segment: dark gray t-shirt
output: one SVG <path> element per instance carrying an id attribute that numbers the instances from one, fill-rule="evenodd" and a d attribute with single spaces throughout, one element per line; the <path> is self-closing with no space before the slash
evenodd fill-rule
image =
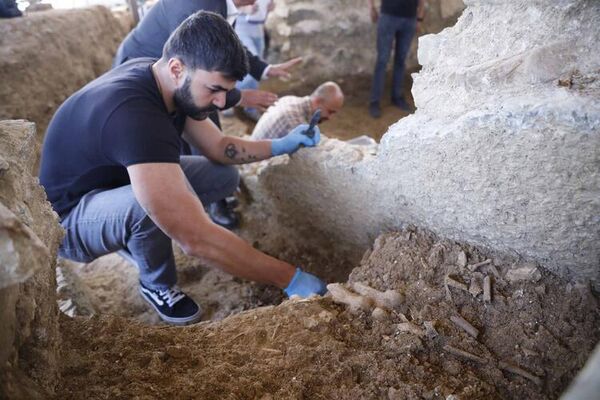
<path id="1" fill-rule="evenodd" d="M 418 2 L 418 0 L 382 0 L 381 7 L 381 13 L 398 17 L 412 18 L 416 18 Z"/>
<path id="2" fill-rule="evenodd" d="M 169 115 L 150 68 L 156 59 L 142 58 L 130 61 L 108 72 L 85 86 L 70 97 L 59 107 L 48 127 L 42 151 L 40 180 L 54 209 L 62 218 L 75 206 L 86 193 L 96 189 L 109 189 L 131 184 L 126 168 L 134 164 L 156 162 L 179 163 L 181 136 L 186 116 L 179 113 Z"/>
<path id="3" fill-rule="evenodd" d="M 127 36 L 121 44 L 113 63 L 113 67 L 136 57 L 144 57 L 161 58 L 164 45 L 172 32 L 189 16 L 201 10 L 213 12 L 227 19 L 227 5 L 225 0 L 160 0 L 154 5 L 138 24 Z M 247 51 L 250 69 L 249 73 L 257 80 L 261 80 L 262 75 L 268 64 L 263 61 L 258 57 Z"/>

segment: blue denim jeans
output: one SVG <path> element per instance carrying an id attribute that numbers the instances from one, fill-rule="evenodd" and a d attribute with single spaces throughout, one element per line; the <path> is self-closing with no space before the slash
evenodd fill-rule
<path id="1" fill-rule="evenodd" d="M 381 14 L 378 21 L 377 32 L 377 57 L 374 72 L 370 102 L 373 103 L 379 103 L 384 89 L 386 67 L 390 57 L 392 48 L 395 39 L 393 75 L 392 88 L 392 100 L 398 100 L 403 97 L 402 91 L 406 57 L 416 30 L 416 18 L 411 18 L 397 17 L 385 14 Z"/>
<path id="2" fill-rule="evenodd" d="M 151 219 L 137 201 L 130 185 L 108 190 L 98 189 L 87 193 L 60 223 L 67 232 L 59 249 L 59 255 L 64 258 L 87 263 L 101 256 L 118 251 L 136 264 L 139 270 L 141 283 L 152 289 L 165 289 L 175 284 L 177 280 L 176 268 L 171 240 Z M 235 167 L 218 164 L 200 156 L 181 156 L 181 166 L 188 181 L 202 202 L 209 203 L 223 198 L 233 193 L 239 182 L 239 173 Z"/>
<path id="3" fill-rule="evenodd" d="M 263 57 L 265 46 L 264 37 L 256 37 L 240 35 L 239 37 L 241 42 L 251 53 L 261 58 Z M 241 90 L 246 89 L 258 89 L 259 85 L 258 81 L 249 74 L 247 74 L 244 79 L 236 84 L 236 87 Z M 253 109 L 247 108 L 248 111 Z"/>

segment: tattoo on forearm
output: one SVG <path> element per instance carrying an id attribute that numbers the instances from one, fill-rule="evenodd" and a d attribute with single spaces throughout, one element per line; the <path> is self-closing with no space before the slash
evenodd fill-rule
<path id="1" fill-rule="evenodd" d="M 238 151 L 233 143 L 231 143 L 227 145 L 225 149 L 225 155 L 229 158 L 233 160 L 237 156 L 238 152 Z"/>
<path id="2" fill-rule="evenodd" d="M 241 147 L 242 150 L 241 155 L 234 143 L 231 143 L 226 146 L 225 151 L 225 156 L 234 161 L 239 155 L 238 161 L 242 163 L 254 162 L 260 160 L 257 156 L 252 154 L 248 154 L 244 146 Z"/>

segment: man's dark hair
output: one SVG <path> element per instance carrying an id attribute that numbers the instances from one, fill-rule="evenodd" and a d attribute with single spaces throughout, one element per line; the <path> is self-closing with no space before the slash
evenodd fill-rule
<path id="1" fill-rule="evenodd" d="M 162 57 L 167 60 L 171 58 L 179 58 L 185 66 L 192 70 L 201 69 L 211 72 L 219 72 L 228 78 L 241 81 L 249 71 L 248 60 L 245 49 L 233 29 L 226 20 L 217 14 L 205 11 L 200 11 L 186 18 L 170 36 L 163 48 Z"/>

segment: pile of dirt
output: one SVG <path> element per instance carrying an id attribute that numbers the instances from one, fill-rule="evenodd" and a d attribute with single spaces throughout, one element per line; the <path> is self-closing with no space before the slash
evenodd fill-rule
<path id="1" fill-rule="evenodd" d="M 447 241 L 413 230 L 381 236 L 350 277 L 350 282 L 362 281 L 379 290 L 394 289 L 405 293 L 405 303 L 386 318 L 374 320 L 369 313 L 353 313 L 329 297 L 286 301 L 280 305 L 257 308 L 214 322 L 205 322 L 184 328 L 147 326 L 118 317 L 62 318 L 61 324 L 64 340 L 60 398 L 154 398 L 163 397 L 221 399 L 381 398 L 398 399 L 488 398 L 514 398 L 545 399 L 558 397 L 580 368 L 600 338 L 600 316 L 596 296 L 587 286 L 568 284 L 528 264 L 522 265 L 507 258 L 491 256 L 476 248 Z M 487 276 L 492 278 L 492 299 L 488 303 L 471 283 Z M 449 319 L 460 315 L 478 330 L 477 338 L 469 335 Z M 408 321 L 424 331 L 426 325 L 435 328 L 422 335 L 401 331 L 399 325 Z M 461 351 L 470 353 L 467 359 Z"/>

